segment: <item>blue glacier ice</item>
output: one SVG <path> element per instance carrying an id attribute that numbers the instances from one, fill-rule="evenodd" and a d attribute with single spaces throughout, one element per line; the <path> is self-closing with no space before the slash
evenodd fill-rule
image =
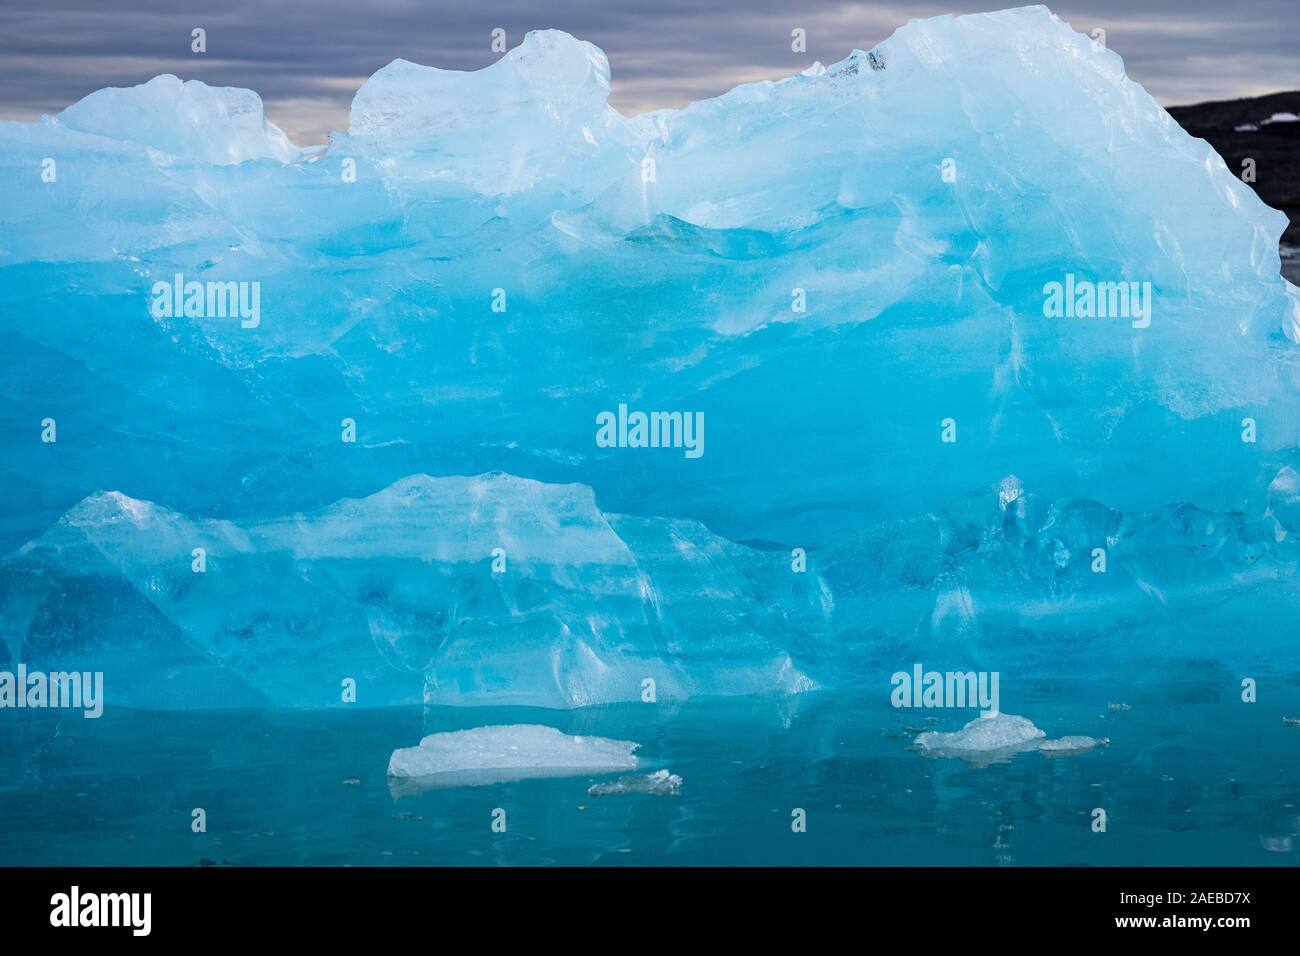
<path id="1" fill-rule="evenodd" d="M 628 118 L 609 106 L 610 65 L 599 49 L 559 31 L 535 32 L 490 67 L 467 74 L 395 60 L 357 90 L 346 130 L 321 148 L 298 148 L 265 117 L 257 94 L 163 76 L 129 89 L 100 91 L 40 123 L 0 123 L 0 429 L 0 664 L 104 669 L 115 701 L 139 707 L 330 706 L 351 678 L 359 703 L 582 705 L 876 685 L 915 659 L 1000 670 L 1005 676 L 1088 675 L 1130 681 L 1207 671 L 1294 670 L 1300 593 L 1300 292 L 1281 278 L 1277 242 L 1286 222 L 1124 73 L 1122 61 L 1039 6 L 910 22 L 874 49 L 682 108 Z M 707 422 L 703 453 L 598 440 L 597 421 L 622 409 Z M 1047 289 L 1144 289 L 1142 315 L 1049 315 Z"/>
<path id="2" fill-rule="evenodd" d="M 196 694 L 187 705 L 249 703 L 312 707 L 339 702 L 342 679 L 357 681 L 357 703 L 514 704 L 559 708 L 642 698 L 647 679 L 665 701 L 706 694 L 795 693 L 817 687 L 798 662 L 815 660 L 824 584 L 817 574 L 790 575 L 785 556 L 732 544 L 693 521 L 606 516 L 596 509 L 590 489 L 494 474 L 474 478 L 413 476 L 362 500 L 345 500 L 314 514 L 244 523 L 193 518 L 114 492 L 87 497 L 40 537 L 6 559 L 3 569 L 5 640 L 22 648 L 27 664 L 55 670 L 63 659 L 115 675 L 115 698 L 120 704 L 185 706 L 192 676 L 186 656 L 221 663 L 225 680 L 220 695 Z M 203 548 L 205 572 L 192 571 L 194 548 Z M 129 633 L 132 646 L 107 645 L 106 637 Z"/>

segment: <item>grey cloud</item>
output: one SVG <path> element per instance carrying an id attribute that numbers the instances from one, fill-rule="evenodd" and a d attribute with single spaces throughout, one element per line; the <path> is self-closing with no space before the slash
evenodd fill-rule
<path id="1" fill-rule="evenodd" d="M 880 41 L 910 18 L 997 8 L 990 2 L 909 3 L 785 2 L 778 0 L 722 0 L 706 7 L 697 0 L 556 0 L 543 4 L 496 0 L 440 6 L 408 0 L 319 0 L 311 3 L 260 4 L 235 0 L 217 6 L 182 0 L 146 0 L 127 9 L 111 9 L 96 0 L 47 0 L 38 7 L 9 5 L 0 9 L 0 117 L 26 119 L 57 111 L 103 85 L 135 85 L 161 72 L 257 90 L 266 102 L 268 115 L 302 143 L 320 141 L 331 128 L 344 128 L 353 89 L 367 76 L 396 57 L 447 68 L 478 69 L 495 59 L 488 46 L 491 29 L 502 26 L 514 46 L 528 29 L 555 27 L 596 43 L 608 54 L 614 75 L 613 104 L 628 111 L 670 106 L 722 92 L 741 81 L 789 75 L 817 59 L 827 64 Z M 1300 87 L 1300 65 L 1293 51 L 1294 0 L 1249 0 L 1232 6 L 1201 0 L 1154 0 L 1139 8 L 1129 0 L 1071 0 L 1052 9 L 1079 29 L 1106 28 L 1109 46 L 1124 56 L 1129 73 L 1166 104 L 1225 98 Z M 208 54 L 189 53 L 190 30 L 198 25 L 208 30 Z M 808 31 L 808 54 L 790 52 L 790 31 L 797 26 Z"/>

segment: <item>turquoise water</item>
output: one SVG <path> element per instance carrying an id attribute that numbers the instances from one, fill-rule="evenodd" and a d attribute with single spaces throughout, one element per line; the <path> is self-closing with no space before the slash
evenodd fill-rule
<path id="1" fill-rule="evenodd" d="M 97 721 L 51 711 L 0 711 L 0 864 L 137 865 L 865 864 L 886 865 L 1295 865 L 1300 859 L 1300 732 L 1281 720 L 1300 709 L 1277 701 L 1243 704 L 1230 681 L 1153 686 L 1123 695 L 1100 685 L 1044 684 L 1004 691 L 1003 709 L 1027 716 L 1052 737 L 1074 733 L 1110 737 L 1108 748 L 1063 758 L 1028 752 L 981 768 L 909 749 L 916 729 L 957 730 L 973 711 L 893 711 L 884 693 L 614 706 L 571 712 L 509 708 L 153 713 L 110 709 Z M 567 731 L 638 740 L 648 768 L 667 767 L 685 780 L 678 795 L 588 796 L 587 786 L 615 775 L 587 775 L 448 789 L 391 786 L 385 771 L 390 753 L 429 732 L 516 722 L 545 723 Z M 1092 809 L 1108 810 L 1107 833 L 1091 832 Z M 192 809 L 207 811 L 207 833 L 191 832 Z M 791 831 L 793 809 L 806 810 L 807 832 Z M 506 833 L 491 830 L 496 808 L 506 810 Z M 1107 712 L 1107 701 L 1128 703 L 1129 711 Z"/>

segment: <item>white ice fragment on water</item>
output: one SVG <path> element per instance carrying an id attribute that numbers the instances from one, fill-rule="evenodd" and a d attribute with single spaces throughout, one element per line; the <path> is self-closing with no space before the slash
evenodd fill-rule
<path id="1" fill-rule="evenodd" d="M 1045 733 L 1024 717 L 1002 714 L 986 717 L 978 717 L 968 723 L 959 731 L 951 733 L 928 731 L 917 736 L 915 743 L 924 750 L 947 752 L 986 752 L 1022 746 L 1031 741 L 1045 737 Z"/>
<path id="2" fill-rule="evenodd" d="M 590 796 L 637 794 L 674 795 L 679 792 L 683 780 L 679 775 L 671 774 L 666 768 L 646 775 L 623 776 L 611 782 L 593 784 L 588 790 Z"/>
<path id="3" fill-rule="evenodd" d="M 978 717 L 968 723 L 959 731 L 950 733 L 929 731 L 918 735 L 914 743 L 929 754 L 959 756 L 1011 753 L 1034 750 L 1054 755 L 1085 752 L 1109 744 L 1108 739 L 1074 735 L 1051 740 L 1046 739 L 1046 734 L 1026 718 L 1001 713 L 987 717 Z"/>
<path id="4" fill-rule="evenodd" d="M 1045 740 L 1039 743 L 1038 748 L 1042 753 L 1054 755 L 1086 752 L 1109 744 L 1109 738 L 1097 738 L 1081 735 L 1068 735 L 1057 739 Z"/>
<path id="5" fill-rule="evenodd" d="M 632 770 L 638 766 L 634 752 L 640 745 L 636 742 L 591 736 L 569 736 L 554 728 L 540 725 L 503 725 L 432 734 L 423 738 L 417 747 L 395 749 L 390 759 L 388 774 L 393 777 L 411 778 L 447 774 L 475 775 L 466 783 L 482 783 L 497 779 L 518 779 L 531 776 L 565 776 L 590 772 Z"/>

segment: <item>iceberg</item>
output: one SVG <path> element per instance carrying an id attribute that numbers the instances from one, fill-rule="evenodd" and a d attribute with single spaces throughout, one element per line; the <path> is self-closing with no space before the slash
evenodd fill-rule
<path id="1" fill-rule="evenodd" d="M 396 749 L 391 756 L 388 771 L 390 777 L 403 778 L 437 777 L 463 785 L 480 784 L 538 776 L 569 776 L 597 772 L 613 772 L 637 768 L 637 759 L 633 752 L 641 745 L 631 741 L 588 736 L 569 736 L 551 727 L 539 725 L 488 726 L 424 736 L 417 747 Z"/>
<path id="2" fill-rule="evenodd" d="M 1289 625 L 1300 609 L 1300 292 L 1281 277 L 1277 242 L 1286 222 L 1124 73 L 1122 60 L 1038 5 L 986 14 L 913 20 L 876 47 L 778 81 L 754 82 L 684 108 L 627 117 L 607 104 L 612 66 L 595 46 L 558 31 L 537 31 L 491 66 L 468 74 L 396 60 L 364 82 L 328 147 L 301 150 L 265 117 L 258 94 L 164 76 L 130 89 L 101 91 L 38 123 L 0 122 L 0 430 L 0 663 L 107 672 L 115 701 L 143 707 L 331 706 L 352 679 L 359 703 L 520 704 L 550 707 L 871 686 L 914 659 L 1033 675 L 1158 676 L 1189 667 L 1251 674 L 1295 669 Z"/>

